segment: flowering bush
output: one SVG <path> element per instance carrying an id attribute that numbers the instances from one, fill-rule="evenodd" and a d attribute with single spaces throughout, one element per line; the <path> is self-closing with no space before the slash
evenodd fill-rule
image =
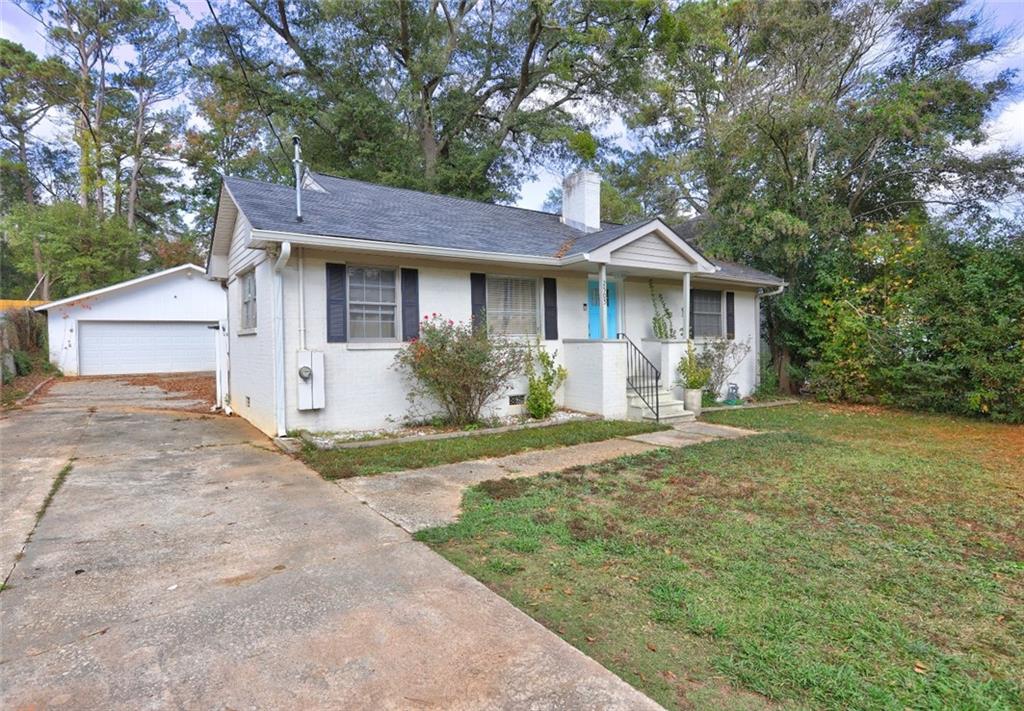
<path id="1" fill-rule="evenodd" d="M 401 349 L 396 356 L 394 367 L 410 375 L 415 384 L 408 394 L 412 404 L 439 405 L 451 424 L 461 426 L 477 422 L 486 406 L 508 389 L 509 380 L 523 371 L 525 359 L 524 349 L 513 341 L 489 335 L 486 328 L 474 330 L 470 324 L 446 319 L 435 313 L 425 317 L 420 324 L 419 336 Z"/>

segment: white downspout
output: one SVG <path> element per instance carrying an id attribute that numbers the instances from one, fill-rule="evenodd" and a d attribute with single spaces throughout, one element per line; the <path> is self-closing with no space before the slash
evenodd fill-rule
<path id="1" fill-rule="evenodd" d="M 284 317 L 283 319 L 284 301 L 283 270 L 286 265 L 291 254 L 291 242 L 282 242 L 280 248 L 280 252 L 273 266 L 274 277 L 274 333 L 275 397 L 275 421 L 278 436 L 285 436 L 287 432 L 285 399 L 286 395 L 285 368 Z"/>
<path id="2" fill-rule="evenodd" d="M 690 312 L 691 276 L 690 272 L 684 272 L 683 279 L 683 317 L 682 340 L 690 342 L 690 326 L 691 314 Z"/>
<path id="3" fill-rule="evenodd" d="M 306 337 L 304 299 L 304 248 L 300 246 L 298 250 L 297 260 L 298 272 L 298 322 L 299 350 L 306 350 Z"/>

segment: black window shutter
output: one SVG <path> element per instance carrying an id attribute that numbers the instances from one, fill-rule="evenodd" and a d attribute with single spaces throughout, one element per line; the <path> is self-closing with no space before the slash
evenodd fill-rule
<path id="1" fill-rule="evenodd" d="M 419 336 L 419 305 L 418 270 L 401 268 L 401 296 L 402 306 L 401 310 L 402 324 L 402 337 L 404 341 L 411 341 Z"/>
<path id="2" fill-rule="evenodd" d="M 728 339 L 733 340 L 735 339 L 735 292 L 725 292 L 726 302 L 726 335 Z"/>
<path id="3" fill-rule="evenodd" d="M 688 311 L 689 317 L 689 330 L 688 339 L 694 339 L 695 328 L 693 311 L 694 303 L 694 299 L 693 290 L 691 289 L 689 297 Z"/>
<path id="4" fill-rule="evenodd" d="M 346 266 L 342 264 L 335 264 L 327 263 L 326 268 L 327 317 L 327 342 L 347 342 L 347 299 Z"/>
<path id="5" fill-rule="evenodd" d="M 486 275 L 482 273 L 470 273 L 471 287 L 471 310 L 472 322 L 474 330 L 485 326 L 486 292 Z"/>
<path id="6" fill-rule="evenodd" d="M 555 278 L 544 278 L 543 282 L 544 290 L 543 296 L 544 300 L 544 338 L 547 340 L 558 340 L 558 334 L 557 282 Z"/>

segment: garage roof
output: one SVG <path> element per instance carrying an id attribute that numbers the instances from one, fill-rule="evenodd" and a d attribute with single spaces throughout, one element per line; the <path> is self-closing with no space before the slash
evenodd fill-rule
<path id="1" fill-rule="evenodd" d="M 205 278 L 205 270 L 193 264 L 186 264 L 146 275 L 98 289 L 51 302 L 35 308 L 35 311 L 45 311 L 54 307 L 91 298 L 161 278 L 173 274 L 186 271 L 192 271 Z"/>

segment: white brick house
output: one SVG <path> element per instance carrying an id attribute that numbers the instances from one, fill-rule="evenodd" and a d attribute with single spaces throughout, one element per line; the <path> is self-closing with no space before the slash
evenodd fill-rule
<path id="1" fill-rule="evenodd" d="M 660 219 L 626 225 L 599 223 L 600 183 L 595 174 L 583 172 L 566 180 L 562 216 L 383 186 L 306 172 L 300 190 L 236 178 L 223 180 L 207 273 L 225 282 L 228 290 L 228 366 L 225 405 L 273 436 L 291 430 L 357 430 L 399 425 L 408 414 L 407 385 L 391 365 L 398 349 L 416 334 L 420 318 L 433 312 L 458 321 L 485 318 L 491 332 L 538 340 L 567 366 L 568 378 L 558 397 L 565 407 L 616 418 L 654 413 L 627 388 L 627 371 L 641 351 L 660 374 L 662 394 L 672 383 L 672 373 L 686 342 L 665 343 L 652 339 L 650 283 L 663 295 L 681 335 L 690 332 L 698 344 L 706 337 L 725 336 L 749 341 L 753 347 L 732 378 L 746 395 L 756 386 L 759 299 L 766 292 L 777 293 L 784 283 L 776 277 L 738 265 L 709 260 Z M 506 397 L 494 404 L 494 415 L 516 408 L 508 398 L 525 392 L 525 381 L 513 383 Z M 678 403 L 662 403 L 662 414 L 680 414 Z"/>

